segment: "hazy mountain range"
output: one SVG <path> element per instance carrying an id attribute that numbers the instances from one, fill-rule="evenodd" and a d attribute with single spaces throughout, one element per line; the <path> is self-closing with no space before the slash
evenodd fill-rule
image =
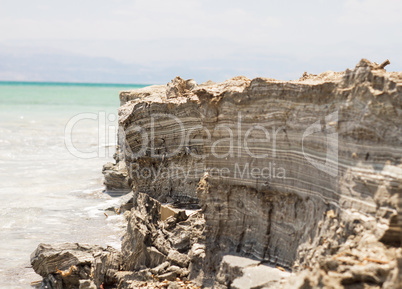
<path id="1" fill-rule="evenodd" d="M 296 57 L 284 54 L 267 56 L 263 54 L 253 53 L 247 54 L 245 50 L 242 54 L 234 54 L 224 58 L 208 59 L 201 59 L 169 60 L 169 57 L 165 60 L 145 61 L 141 64 L 133 62 L 125 62 L 108 57 L 94 57 L 66 51 L 39 49 L 19 47 L 13 48 L 0 45 L 0 81 L 40 81 L 73 82 L 118 83 L 130 83 L 147 84 L 166 83 L 178 75 L 184 78 L 193 78 L 199 83 L 209 80 L 220 81 L 239 75 L 243 75 L 252 78 L 259 76 L 287 80 L 300 78 L 305 70 L 310 73 L 319 73 L 327 70 L 342 71 L 348 68 L 353 68 L 364 55 L 360 56 L 355 54 L 348 57 L 325 57 L 325 55 L 320 58 L 302 60 Z M 386 59 L 369 59 L 373 61 L 382 61 Z"/>
<path id="2" fill-rule="evenodd" d="M 322 72 L 326 62 L 321 62 L 319 66 L 313 63 L 303 62 L 291 57 L 287 57 L 283 55 L 273 55 L 269 57 L 253 54 L 248 55 L 244 54 L 235 55 L 225 58 L 204 60 L 202 59 L 174 61 L 167 60 L 163 61 L 158 60 L 144 64 L 128 62 L 127 63 L 108 57 L 94 57 L 63 51 L 17 47 L 13 48 L 0 46 L 0 80 L 11 81 L 46 81 L 79 82 L 132 83 L 150 84 L 155 83 L 166 83 L 178 75 L 184 78 L 193 78 L 199 83 L 209 80 L 222 81 L 231 77 L 242 75 L 252 78 L 259 76 L 289 80 L 299 78 L 307 68 L 312 72 Z M 326 67 L 326 69 L 345 69 L 338 63 L 337 67 Z"/>

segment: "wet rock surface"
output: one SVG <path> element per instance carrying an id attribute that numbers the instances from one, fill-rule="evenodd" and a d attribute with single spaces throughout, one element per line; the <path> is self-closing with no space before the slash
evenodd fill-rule
<path id="1" fill-rule="evenodd" d="M 126 212 L 127 231 L 123 239 L 121 253 L 101 253 L 119 256 L 109 269 L 93 265 L 101 262 L 88 252 L 88 262 L 62 261 L 56 253 L 41 255 L 41 266 L 33 265 L 49 284 L 56 284 L 53 279 L 62 280 L 63 287 L 81 282 L 84 289 L 107 281 L 111 288 L 130 288 L 160 286 L 179 288 L 196 285 L 210 288 L 401 288 L 402 280 L 402 73 L 386 73 L 384 64 L 379 65 L 362 59 L 354 69 L 339 73 L 327 72 L 317 75 L 305 74 L 299 80 L 286 82 L 272 79 L 237 77 L 222 83 L 208 83 L 197 85 L 194 81 L 177 78 L 166 86 L 155 86 L 120 93 L 119 144 L 114 163 L 104 166 L 105 182 L 108 190 L 132 190 L 132 200 Z M 63 279 L 55 267 L 68 272 L 73 264 L 85 277 L 84 263 L 90 268 L 103 268 L 96 278 Z"/>

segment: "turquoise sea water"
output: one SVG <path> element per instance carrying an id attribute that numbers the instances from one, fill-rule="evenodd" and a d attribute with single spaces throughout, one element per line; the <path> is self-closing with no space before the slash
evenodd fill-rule
<path id="1" fill-rule="evenodd" d="M 146 85 L 114 84 L 73 83 L 32 82 L 10 82 L 0 81 L 0 105 L 40 105 L 81 106 L 112 107 L 117 108 L 119 104 L 118 92 L 122 90 L 129 90 L 143 87 Z"/>
<path id="2" fill-rule="evenodd" d="M 119 91 L 139 88 L 145 85 L 45 83 L 0 82 L 0 279 L 0 288 L 30 288 L 30 283 L 40 279 L 29 266 L 30 255 L 39 243 L 82 242 L 119 247 L 123 223 L 122 216 L 111 216 L 105 219 L 104 209 L 114 205 L 115 199 L 103 193 L 102 165 L 111 160 L 115 149 L 117 124 L 117 110 L 119 106 Z"/>

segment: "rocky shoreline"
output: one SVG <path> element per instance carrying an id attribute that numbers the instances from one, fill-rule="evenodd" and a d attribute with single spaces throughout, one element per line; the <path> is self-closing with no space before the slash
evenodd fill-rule
<path id="1" fill-rule="evenodd" d="M 129 196 L 117 211 L 127 218 L 127 230 L 122 242 L 122 252 L 93 245 L 79 244 L 39 245 L 30 257 L 34 271 L 43 277 L 41 288 L 298 288 L 402 288 L 402 73 L 385 72 L 385 64 L 379 65 L 362 59 L 354 69 L 343 72 L 325 72 L 319 75 L 305 75 L 297 81 L 280 81 L 272 79 L 236 77 L 221 83 L 208 82 L 198 85 L 193 81 L 178 77 L 166 85 L 121 92 L 120 97 L 118 147 L 114 163 L 104 165 L 105 184 L 107 191 Z"/>

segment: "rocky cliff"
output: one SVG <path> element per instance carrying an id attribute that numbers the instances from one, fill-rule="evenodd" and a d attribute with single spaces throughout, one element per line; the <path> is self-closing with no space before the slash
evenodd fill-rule
<path id="1" fill-rule="evenodd" d="M 198 86 L 194 81 L 177 78 L 165 86 L 155 86 L 120 93 L 119 140 L 116 164 L 106 164 L 104 172 L 108 190 L 134 191 L 133 208 L 126 213 L 128 228 L 122 244 L 122 256 L 114 278 L 106 274 L 103 278 L 110 286 L 133 287 L 147 280 L 189 280 L 204 287 L 231 288 L 402 288 L 402 277 L 402 73 L 387 73 L 383 66 L 363 59 L 355 68 L 341 73 L 327 72 L 317 75 L 305 75 L 297 81 L 281 81 L 265 78 L 250 79 L 237 77 L 222 83 L 207 82 Z"/>

